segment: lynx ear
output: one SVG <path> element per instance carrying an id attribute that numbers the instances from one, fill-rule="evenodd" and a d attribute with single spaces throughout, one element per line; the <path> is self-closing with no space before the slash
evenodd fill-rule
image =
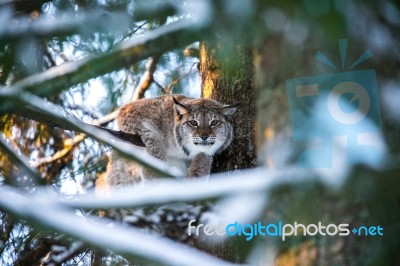
<path id="1" fill-rule="evenodd" d="M 231 116 L 232 115 L 236 112 L 237 108 L 240 104 L 241 103 L 239 103 L 232 105 L 228 105 L 224 106 L 220 109 L 221 113 L 227 116 Z"/>
<path id="2" fill-rule="evenodd" d="M 175 97 L 173 97 L 174 103 L 174 105 L 173 106 L 175 111 L 177 115 L 181 116 L 186 114 L 190 112 L 190 109 L 186 106 L 178 102 Z"/>

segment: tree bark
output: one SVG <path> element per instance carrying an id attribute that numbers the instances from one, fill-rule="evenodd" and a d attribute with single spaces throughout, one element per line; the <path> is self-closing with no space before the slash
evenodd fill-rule
<path id="1" fill-rule="evenodd" d="M 216 100 L 223 103 L 230 104 L 240 103 L 238 110 L 233 116 L 232 123 L 234 130 L 234 138 L 229 148 L 220 154 L 214 157 L 212 173 L 231 171 L 254 167 L 256 163 L 255 124 L 256 118 L 254 73 L 252 48 L 248 45 L 243 43 L 237 39 L 229 39 L 224 38 L 223 40 L 202 42 L 200 48 L 200 71 L 202 82 L 202 97 Z M 209 247 L 209 252 L 215 256 L 237 263 L 243 263 L 253 244 L 248 242 L 244 243 L 237 239 L 233 238 L 228 241 L 219 245 L 213 247 Z"/>
<path id="2" fill-rule="evenodd" d="M 230 147 L 219 155 L 215 157 L 212 172 L 221 172 L 254 167 L 256 163 L 255 130 L 255 92 L 253 59 L 251 47 L 239 41 L 225 38 L 224 40 L 214 41 L 202 42 L 200 48 L 200 71 L 202 82 L 202 97 L 209 98 L 228 104 L 241 103 L 236 113 L 233 117 L 232 122 L 234 130 L 234 139 Z"/>

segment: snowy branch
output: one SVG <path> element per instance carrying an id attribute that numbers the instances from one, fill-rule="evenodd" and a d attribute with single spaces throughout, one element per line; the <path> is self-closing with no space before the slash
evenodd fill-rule
<path id="1" fill-rule="evenodd" d="M 270 172 L 264 168 L 260 168 L 244 171 L 238 174 L 229 173 L 212 175 L 209 180 L 187 180 L 183 181 L 175 180 L 168 180 L 149 182 L 142 186 L 137 186 L 110 190 L 110 197 L 105 198 L 96 196 L 95 192 L 90 192 L 73 200 L 63 200 L 59 203 L 74 208 L 91 209 L 124 208 L 128 208 L 159 205 L 168 203 L 181 202 L 197 202 L 201 201 L 225 198 L 236 195 L 261 193 L 266 195 L 271 189 L 281 184 L 293 184 L 307 180 L 313 180 L 312 177 L 316 175 L 311 171 L 301 170 L 294 168 L 283 171 L 278 171 Z M 45 192 L 42 194 L 49 198 L 49 194 Z M 57 197 L 52 200 L 57 202 Z"/>
<path id="2" fill-rule="evenodd" d="M 41 180 L 39 173 L 36 172 L 36 170 L 32 169 L 27 162 L 28 162 L 27 158 L 23 158 L 23 156 L 18 154 L 4 138 L 0 137 L 0 148 L 16 166 L 18 166 L 23 173 L 28 175 L 33 178 L 35 182 L 40 183 L 42 183 Z"/>
<path id="3" fill-rule="evenodd" d="M 156 158 L 155 158 L 131 144 L 118 139 L 109 133 L 92 125 L 86 124 L 78 120 L 72 120 L 57 112 L 56 113 L 57 107 L 50 103 L 45 101 L 39 97 L 28 93 L 27 92 L 20 94 L 16 91 L 4 93 L 0 92 L 0 96 L 7 102 L 11 103 L 15 106 L 29 106 L 34 110 L 41 113 L 55 121 L 59 121 L 59 123 L 65 125 L 74 131 L 81 132 L 110 146 L 121 153 L 122 155 L 127 157 L 165 177 L 175 177 L 182 176 L 182 173 L 178 169 L 169 167 L 166 163 Z M 127 145 L 120 145 L 123 143 Z"/>
<path id="4" fill-rule="evenodd" d="M 130 19 L 128 15 L 123 13 L 98 14 L 91 12 L 93 13 L 69 14 L 64 14 L 63 16 L 51 17 L 41 17 L 33 21 L 28 17 L 22 17 L 18 20 L 12 21 L 6 26 L 0 26 L 0 36 L 3 42 L 11 42 L 20 39 L 25 39 L 29 36 L 30 37 L 43 38 L 59 36 L 66 36 L 74 34 L 86 34 L 98 31 L 112 31 L 113 29 L 126 27 Z"/>
<path id="5" fill-rule="evenodd" d="M 74 118 L 65 116 L 64 117 L 70 121 L 80 124 L 84 124 L 89 127 L 100 129 L 107 132 L 120 140 L 126 141 L 134 145 L 143 147 L 145 146 L 140 136 L 139 135 L 131 134 L 99 126 L 105 124 L 111 121 L 116 117 L 119 110 L 117 110 L 97 120 L 93 120 L 93 124 L 88 124 Z M 83 133 L 83 132 L 76 128 L 72 128 L 67 124 L 60 121 L 56 118 L 49 116 L 44 113 L 34 109 L 30 108 L 13 109 L 12 113 L 16 114 L 22 117 L 39 122 L 51 127 L 57 127 L 65 130 L 69 130 L 78 132 Z M 5 96 L 0 90 L 0 98 L 4 99 L 9 96 Z M 63 111 L 59 108 L 56 108 L 57 106 L 52 105 L 52 110 L 58 110 Z M 51 103 L 45 103 L 48 105 Z"/>
<path id="6" fill-rule="evenodd" d="M 101 12 L 88 12 L 70 13 L 54 16 L 40 16 L 34 20 L 29 16 L 22 16 L 14 17 L 14 8 L 17 14 L 23 12 L 27 14 L 34 10 L 40 10 L 42 4 L 50 1 L 39 0 L 23 1 L 10 0 L 2 4 L 0 0 L 0 5 L 8 5 L 2 14 L 2 25 L 0 25 L 0 37 L 3 42 L 11 42 L 29 37 L 39 38 L 43 38 L 59 36 L 66 36 L 74 34 L 90 34 L 97 31 L 112 32 L 116 29 L 120 29 L 128 27 L 132 20 L 138 21 L 158 19 L 165 19 L 169 16 L 173 16 L 178 14 L 178 8 L 173 2 L 160 3 L 156 6 L 150 5 L 136 4 L 133 14 L 133 18 L 124 10 L 104 10 Z"/>
<path id="7" fill-rule="evenodd" d="M 204 29 L 204 25 L 199 25 L 189 20 L 179 20 L 148 32 L 141 36 L 122 43 L 115 49 L 112 52 L 98 56 L 86 58 L 72 62 L 65 63 L 38 74 L 30 76 L 8 88 L 7 90 L 21 93 L 28 91 L 40 96 L 48 96 L 57 94 L 61 91 L 88 80 L 95 77 L 132 65 L 134 63 L 152 56 L 160 55 L 163 52 L 192 43 L 198 40 L 201 34 Z"/>
<path id="8" fill-rule="evenodd" d="M 95 217 L 85 218 L 76 215 L 73 210 L 69 210 L 51 201 L 35 197 L 27 197 L 20 191 L 10 187 L 0 186 L 0 205 L 1 209 L 5 210 L 19 217 L 21 217 L 38 225 L 43 229 L 53 229 L 77 238 L 89 244 L 104 250 L 112 250 L 139 264 L 150 265 L 232 265 L 228 263 L 184 245 L 168 239 L 163 238 L 159 236 L 153 236 L 143 233 L 136 229 L 117 224 L 111 225 L 109 221 Z"/>

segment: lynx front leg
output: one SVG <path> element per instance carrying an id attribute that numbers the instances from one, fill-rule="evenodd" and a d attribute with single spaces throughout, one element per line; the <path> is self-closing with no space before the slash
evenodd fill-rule
<path id="1" fill-rule="evenodd" d="M 152 171 L 148 169 L 143 167 L 142 170 L 142 180 L 148 180 L 157 177 L 157 175 Z M 154 149 L 148 149 L 148 153 L 154 157 L 158 158 L 159 159 L 164 160 L 165 155 L 159 152 L 161 151 Z"/>
<path id="2" fill-rule="evenodd" d="M 188 176 L 191 177 L 196 177 L 207 176 L 210 174 L 213 158 L 213 157 L 204 153 L 198 153 L 192 160 L 188 170 Z"/>
<path id="3" fill-rule="evenodd" d="M 151 123 L 143 122 L 143 128 L 141 132 L 141 137 L 146 147 L 147 152 L 154 157 L 164 161 L 166 160 L 165 146 L 165 142 L 162 133 L 155 127 Z M 142 180 L 151 179 L 157 176 L 156 174 L 150 170 L 143 168 L 142 171 Z"/>

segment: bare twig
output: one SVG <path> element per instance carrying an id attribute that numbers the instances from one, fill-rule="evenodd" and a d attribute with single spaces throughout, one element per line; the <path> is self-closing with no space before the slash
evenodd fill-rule
<path id="1" fill-rule="evenodd" d="M 99 126 L 104 126 L 104 125 L 109 123 L 116 118 L 120 109 L 118 107 L 118 109 L 100 118 L 93 121 L 93 124 Z M 138 144 L 133 143 L 136 145 Z"/>
<path id="2" fill-rule="evenodd" d="M 131 37 L 137 32 L 142 29 L 143 29 L 143 28 L 147 23 L 148 25 L 148 21 L 146 21 L 144 22 L 136 27 L 136 28 L 128 33 L 122 37 L 122 40 L 124 40 Z"/>
<path id="3" fill-rule="evenodd" d="M 153 76 L 156 69 L 157 63 L 159 59 L 159 56 L 155 56 L 150 58 L 146 65 L 146 70 L 141 79 L 138 85 L 135 89 L 135 92 L 133 97 L 133 101 L 143 98 L 145 93 L 150 86 L 153 80 Z"/>
<path id="4" fill-rule="evenodd" d="M 36 161 L 31 163 L 31 166 L 35 168 L 39 167 L 41 165 L 50 163 L 62 158 L 73 150 L 80 143 L 85 139 L 86 135 L 84 134 L 79 134 L 73 138 L 68 140 L 64 140 L 64 144 L 65 143 L 69 144 L 61 150 L 57 152 L 51 156 L 39 159 Z"/>
<path id="5" fill-rule="evenodd" d="M 171 94 L 172 92 L 173 87 L 181 80 L 192 74 L 193 74 L 197 71 L 192 71 L 192 68 L 199 63 L 196 63 L 198 62 L 194 63 L 193 63 L 188 72 L 189 73 L 184 74 L 183 76 L 179 77 L 173 81 L 167 86 L 165 90 L 166 92 L 166 94 Z"/>
<path id="6" fill-rule="evenodd" d="M 164 87 L 158 82 L 154 79 L 153 78 L 153 83 L 158 86 L 161 90 L 162 92 L 166 94 L 166 91 Z"/>

